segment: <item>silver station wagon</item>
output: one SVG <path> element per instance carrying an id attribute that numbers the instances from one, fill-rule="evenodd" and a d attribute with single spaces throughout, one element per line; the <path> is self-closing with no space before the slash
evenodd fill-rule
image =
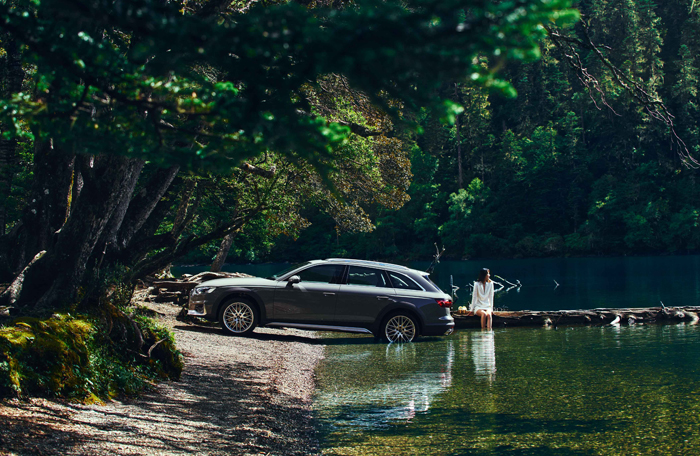
<path id="1" fill-rule="evenodd" d="M 452 334 L 454 322 L 450 312 L 453 300 L 429 279 L 428 273 L 393 264 L 347 259 L 326 259 L 306 262 L 267 278 L 230 278 L 207 281 L 193 289 L 190 296 L 188 315 L 219 321 L 226 332 L 235 335 L 248 335 L 258 326 L 299 328 L 303 329 L 368 333 L 390 342 L 408 342 L 420 335 L 433 336 Z"/>

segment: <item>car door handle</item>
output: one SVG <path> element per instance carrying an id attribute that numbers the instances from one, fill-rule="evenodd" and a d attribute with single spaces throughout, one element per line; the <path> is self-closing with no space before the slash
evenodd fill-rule
<path id="1" fill-rule="evenodd" d="M 324 292 L 324 294 L 323 292 L 324 296 L 335 296 L 335 293 L 331 292 Z"/>
<path id="2" fill-rule="evenodd" d="M 377 300 L 387 300 L 390 298 L 387 296 L 377 296 Z"/>

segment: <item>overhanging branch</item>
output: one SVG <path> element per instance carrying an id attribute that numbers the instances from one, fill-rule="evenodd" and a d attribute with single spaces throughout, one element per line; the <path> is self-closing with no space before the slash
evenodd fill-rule
<path id="1" fill-rule="evenodd" d="M 583 63 L 578 49 L 584 49 L 592 52 L 595 57 L 611 74 L 615 83 L 622 88 L 639 104 L 643 106 L 649 116 L 667 125 L 671 134 L 671 147 L 676 146 L 683 165 L 693 169 L 700 169 L 700 162 L 691 155 L 686 144 L 675 131 L 674 117 L 661 99 L 649 93 L 640 82 L 627 75 L 607 58 L 603 51 L 608 47 L 594 43 L 589 32 L 588 24 L 582 20 L 580 24 L 583 31 L 583 38 L 567 35 L 549 26 L 545 26 L 549 38 L 561 53 L 567 63 L 574 71 L 579 79 L 587 90 L 596 107 L 598 106 L 593 95 L 594 92 L 598 94 L 603 104 L 614 113 L 619 116 L 608 102 L 604 91 L 598 79 L 590 73 Z"/>

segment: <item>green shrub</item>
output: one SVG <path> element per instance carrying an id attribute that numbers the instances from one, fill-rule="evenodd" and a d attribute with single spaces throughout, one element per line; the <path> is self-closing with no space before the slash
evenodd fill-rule
<path id="1" fill-rule="evenodd" d="M 90 402 L 105 400 L 124 395 L 133 395 L 144 389 L 155 379 L 178 379 L 183 366 L 181 354 L 177 351 L 172 334 L 166 329 L 156 324 L 147 316 L 138 313 L 132 318 L 115 307 L 105 306 L 99 318 L 94 316 L 73 316 L 69 314 L 56 314 L 47 319 L 23 317 L 0 329 L 0 397 L 24 397 L 29 396 L 60 397 Z M 126 337 L 116 337 L 128 327 L 134 333 Z"/>

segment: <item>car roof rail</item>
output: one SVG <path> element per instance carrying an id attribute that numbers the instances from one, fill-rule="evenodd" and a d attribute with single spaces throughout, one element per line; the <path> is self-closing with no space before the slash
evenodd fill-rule
<path id="1" fill-rule="evenodd" d="M 410 270 L 412 269 L 405 266 L 389 263 L 379 262 L 368 260 L 363 260 L 343 258 L 327 258 L 326 261 L 337 262 L 353 262 L 351 263 L 370 265 L 376 266 L 397 268 L 398 269 Z"/>

